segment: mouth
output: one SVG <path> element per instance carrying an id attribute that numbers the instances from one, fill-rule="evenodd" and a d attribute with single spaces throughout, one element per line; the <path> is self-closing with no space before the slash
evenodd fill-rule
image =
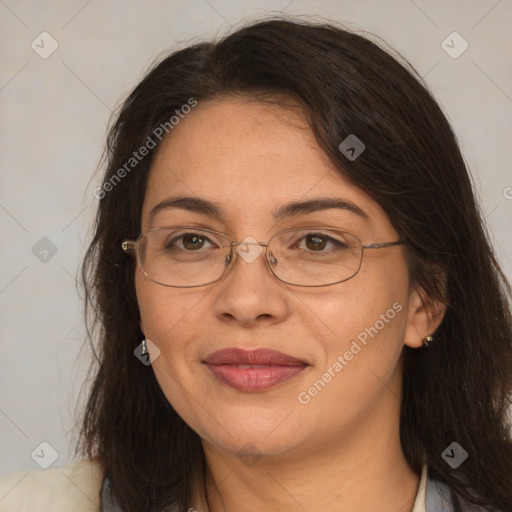
<path id="1" fill-rule="evenodd" d="M 297 376 L 309 366 L 307 363 L 282 352 L 269 349 L 261 349 L 250 351 L 234 348 L 213 352 L 203 362 L 216 378 L 224 384 L 243 392 L 251 393 L 264 391 Z"/>

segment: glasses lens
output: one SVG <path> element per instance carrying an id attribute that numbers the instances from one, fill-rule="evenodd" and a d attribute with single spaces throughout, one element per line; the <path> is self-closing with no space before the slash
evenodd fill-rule
<path id="1" fill-rule="evenodd" d="M 274 274 L 281 280 L 290 284 L 305 286 L 321 286 L 344 281 L 354 276 L 359 270 L 362 257 L 362 245 L 360 239 L 352 233 L 330 229 L 316 228 L 292 230 L 275 235 L 268 244 L 269 262 Z"/>
<path id="2" fill-rule="evenodd" d="M 139 265 L 148 278 L 158 283 L 169 286 L 184 287 L 198 286 L 214 282 L 224 273 L 226 257 L 230 254 L 230 244 L 227 236 L 206 230 L 191 228 L 175 227 L 177 228 L 160 228 L 146 232 L 138 241 L 137 254 Z"/>

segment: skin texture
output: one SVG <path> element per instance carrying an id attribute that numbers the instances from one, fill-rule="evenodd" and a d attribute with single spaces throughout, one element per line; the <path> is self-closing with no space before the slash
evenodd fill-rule
<path id="1" fill-rule="evenodd" d="M 162 390 L 179 415 L 201 436 L 208 464 L 207 495 L 210 511 L 305 510 L 412 511 L 419 479 L 406 464 L 399 443 L 399 413 L 401 386 L 401 355 L 403 346 L 420 347 L 423 338 L 434 331 L 443 315 L 422 307 L 419 292 L 410 284 L 402 246 L 366 251 L 359 274 L 345 282 L 321 288 L 294 287 L 278 281 L 272 274 L 261 256 L 250 264 L 239 258 L 218 283 L 187 289 L 158 286 L 136 269 L 136 287 L 143 333 L 162 351 L 152 366 Z M 163 141 L 153 162 L 144 203 L 141 230 L 170 225 L 191 224 L 221 231 L 237 242 L 251 236 L 264 243 L 277 231 L 306 226 L 332 225 L 357 233 L 364 243 L 388 242 L 400 239 L 385 214 L 371 198 L 348 182 L 323 154 L 299 111 L 238 96 L 201 103 Z M 219 383 L 202 362 L 209 353 L 230 347 L 275 349 L 307 362 L 309 367 L 295 378 L 263 392 L 246 394 Z M 397 302 L 402 308 L 307 404 L 299 403 L 298 394 L 309 389 L 365 329 L 372 326 Z M 271 211 L 285 203 L 317 197 L 337 197 L 353 202 L 368 214 L 368 222 L 349 211 L 330 209 L 274 222 Z M 162 200 L 175 195 L 196 196 L 216 202 L 226 212 L 223 220 L 175 208 L 158 212 L 150 224 L 149 211 Z"/>

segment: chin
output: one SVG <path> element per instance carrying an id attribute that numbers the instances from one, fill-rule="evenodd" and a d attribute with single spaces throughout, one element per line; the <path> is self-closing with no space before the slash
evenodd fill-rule
<path id="1" fill-rule="evenodd" d="M 241 456 L 278 456 L 290 451 L 295 451 L 312 436 L 305 427 L 304 422 L 290 421 L 294 414 L 268 414 L 263 418 L 259 408 L 252 413 L 245 408 L 245 414 L 242 420 L 241 415 L 236 413 L 232 421 L 225 414 L 222 426 L 217 424 L 212 430 L 212 423 L 208 422 L 208 429 L 205 424 L 196 429 L 191 425 L 194 429 L 206 443 L 224 451 Z"/>
<path id="2" fill-rule="evenodd" d="M 260 458 L 267 457 L 283 456 L 286 452 L 293 451 L 297 448 L 297 440 L 293 434 L 288 434 L 284 437 L 278 436 L 272 439 L 268 438 L 266 434 L 262 434 L 258 432 L 246 432 L 241 435 L 215 437 L 209 436 L 202 439 L 206 444 L 241 458 L 250 457 Z"/>

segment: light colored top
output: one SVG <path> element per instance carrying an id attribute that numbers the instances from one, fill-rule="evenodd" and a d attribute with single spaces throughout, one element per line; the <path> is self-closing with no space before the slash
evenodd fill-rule
<path id="1" fill-rule="evenodd" d="M 426 497 L 427 475 L 428 471 L 427 470 L 427 466 L 428 465 L 424 464 L 422 470 L 417 494 L 412 512 L 426 512 Z"/>
<path id="2" fill-rule="evenodd" d="M 63 467 L 43 470 L 18 472 L 0 479 L 0 512 L 101 512 L 100 494 L 104 477 L 104 472 L 99 463 L 94 459 L 75 462 Z M 427 465 L 423 465 L 418 491 L 412 512 L 426 512 Z"/>
<path id="3" fill-rule="evenodd" d="M 79 461 L 62 467 L 14 473 L 0 480 L 0 512 L 100 512 L 100 493 L 104 477 L 104 473 L 99 463 L 95 459 Z"/>

